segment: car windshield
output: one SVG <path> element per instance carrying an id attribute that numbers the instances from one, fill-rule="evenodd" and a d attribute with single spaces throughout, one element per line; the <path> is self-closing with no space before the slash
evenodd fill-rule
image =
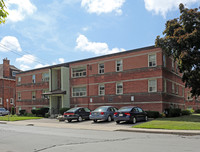
<path id="1" fill-rule="evenodd" d="M 5 111 L 5 109 L 4 108 L 0 108 L 0 111 Z"/>
<path id="2" fill-rule="evenodd" d="M 132 107 L 123 107 L 121 108 L 117 111 L 123 112 L 127 111 L 131 111 L 132 109 Z"/>
<path id="3" fill-rule="evenodd" d="M 80 108 L 75 107 L 77 108 L 72 108 L 67 111 L 68 112 L 74 112 Z"/>
<path id="4" fill-rule="evenodd" d="M 98 107 L 98 108 L 93 111 L 95 112 L 103 112 L 107 111 L 108 107 Z"/>

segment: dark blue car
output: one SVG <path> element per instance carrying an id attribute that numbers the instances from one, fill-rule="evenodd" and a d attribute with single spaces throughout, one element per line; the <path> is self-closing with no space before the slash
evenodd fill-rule
<path id="1" fill-rule="evenodd" d="M 122 121 L 130 122 L 134 124 L 138 121 L 146 121 L 148 120 L 147 113 L 145 111 L 138 107 L 131 106 L 127 106 L 125 107 L 121 107 L 118 111 L 114 113 L 114 121 L 118 124 Z"/>
<path id="2" fill-rule="evenodd" d="M 89 118 L 95 122 L 99 121 L 97 120 L 109 121 L 109 122 L 113 120 L 114 120 L 114 113 L 118 110 L 114 107 L 110 106 L 102 106 L 95 109 L 95 110 L 91 112 L 89 117 L 91 117 Z"/>

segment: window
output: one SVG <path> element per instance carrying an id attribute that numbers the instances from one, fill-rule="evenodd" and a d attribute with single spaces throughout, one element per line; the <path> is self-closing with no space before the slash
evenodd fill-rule
<path id="1" fill-rule="evenodd" d="M 12 76 L 15 77 L 17 75 L 15 74 L 19 72 L 16 71 L 12 71 Z"/>
<path id="2" fill-rule="evenodd" d="M 176 84 L 172 83 L 172 93 L 175 93 L 175 85 Z"/>
<path id="3" fill-rule="evenodd" d="M 185 92 L 185 88 L 183 86 L 182 91 L 182 96 L 184 97 Z"/>
<path id="4" fill-rule="evenodd" d="M 86 87 L 74 87 L 72 90 L 72 95 L 73 97 L 77 97 L 86 96 Z"/>
<path id="5" fill-rule="evenodd" d="M 190 91 L 188 91 L 187 94 L 187 99 L 189 100 L 193 100 L 192 95 Z"/>
<path id="6" fill-rule="evenodd" d="M 166 56 L 167 55 L 163 54 L 163 66 L 166 67 Z"/>
<path id="7" fill-rule="evenodd" d="M 21 77 L 18 77 L 18 84 L 21 84 Z"/>
<path id="8" fill-rule="evenodd" d="M 37 76 L 33 75 L 32 76 L 32 83 L 35 83 L 36 82 L 35 77 Z"/>
<path id="9" fill-rule="evenodd" d="M 36 92 L 34 92 L 36 91 L 32 92 L 32 100 L 35 100 L 36 98 Z"/>
<path id="10" fill-rule="evenodd" d="M 167 82 L 165 78 L 164 81 L 164 92 L 167 92 Z"/>
<path id="11" fill-rule="evenodd" d="M 43 73 L 42 76 L 42 81 L 44 82 L 48 82 L 49 80 L 49 73 Z"/>
<path id="12" fill-rule="evenodd" d="M 14 99 L 12 98 L 10 98 L 10 104 L 14 104 Z"/>
<path id="13" fill-rule="evenodd" d="M 179 92 L 179 87 L 180 86 L 176 85 L 176 93 L 178 96 Z"/>
<path id="14" fill-rule="evenodd" d="M 21 93 L 16 94 L 18 95 L 18 100 L 21 100 Z"/>
<path id="15" fill-rule="evenodd" d="M 123 83 L 116 83 L 116 94 L 123 94 Z"/>
<path id="16" fill-rule="evenodd" d="M 174 70 L 174 59 L 172 59 L 172 70 Z"/>
<path id="17" fill-rule="evenodd" d="M 3 103 L 2 98 L 0 98 L 0 105 L 4 104 Z"/>
<path id="18" fill-rule="evenodd" d="M 49 96 L 47 95 L 42 95 L 42 98 L 45 99 L 49 99 Z M 46 93 L 49 92 L 47 89 L 46 90 L 42 90 L 42 93 Z"/>
<path id="19" fill-rule="evenodd" d="M 117 60 L 116 63 L 116 71 L 118 72 L 123 70 L 122 60 Z"/>
<path id="20" fill-rule="evenodd" d="M 156 65 L 156 54 L 152 54 L 148 56 L 149 63 L 149 67 L 155 67 Z"/>
<path id="21" fill-rule="evenodd" d="M 104 85 L 100 84 L 99 87 L 99 95 L 105 95 L 105 89 Z"/>
<path id="22" fill-rule="evenodd" d="M 99 74 L 103 74 L 104 72 L 104 64 L 102 63 L 100 64 L 99 65 Z"/>
<path id="23" fill-rule="evenodd" d="M 156 92 L 157 90 L 157 81 L 155 80 L 149 80 L 148 83 L 148 91 L 151 92 Z"/>
<path id="24" fill-rule="evenodd" d="M 72 77 L 74 78 L 78 77 L 82 77 L 86 76 L 86 67 L 82 67 L 80 68 L 73 68 L 72 71 Z"/>
<path id="25" fill-rule="evenodd" d="M 176 65 L 176 73 L 178 73 L 178 63 L 174 64 Z"/>

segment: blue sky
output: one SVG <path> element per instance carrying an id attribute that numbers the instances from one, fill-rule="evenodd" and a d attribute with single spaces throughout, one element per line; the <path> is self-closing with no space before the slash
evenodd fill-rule
<path id="1" fill-rule="evenodd" d="M 5 57 L 10 60 L 11 64 L 23 70 L 27 70 L 60 63 L 74 61 L 87 58 L 118 52 L 154 45 L 155 39 L 157 35 L 162 35 L 167 20 L 172 19 L 179 16 L 178 6 L 181 2 L 190 8 L 199 7 L 200 5 L 200 0 L 5 0 L 9 14 L 6 23 L 0 26 L 0 64 Z"/>

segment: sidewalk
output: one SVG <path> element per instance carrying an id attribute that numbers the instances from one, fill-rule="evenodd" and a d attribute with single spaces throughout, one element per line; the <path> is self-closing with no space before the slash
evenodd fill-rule
<path id="1" fill-rule="evenodd" d="M 78 129 L 95 130 L 114 131 L 120 131 L 133 132 L 150 133 L 167 134 L 186 135 L 200 135 L 200 130 L 174 130 L 156 129 L 149 129 L 131 128 L 134 125 L 132 124 L 124 124 L 116 125 L 116 123 L 114 122 L 109 122 L 111 123 L 105 122 L 93 123 L 92 121 L 74 122 L 70 123 L 62 122 L 57 121 L 59 120 L 53 119 L 36 119 L 38 120 L 33 120 L 15 121 L 11 121 L 7 122 L 3 121 L 0 121 L 0 124 L 17 125 L 25 126 L 48 127 L 63 128 Z"/>

